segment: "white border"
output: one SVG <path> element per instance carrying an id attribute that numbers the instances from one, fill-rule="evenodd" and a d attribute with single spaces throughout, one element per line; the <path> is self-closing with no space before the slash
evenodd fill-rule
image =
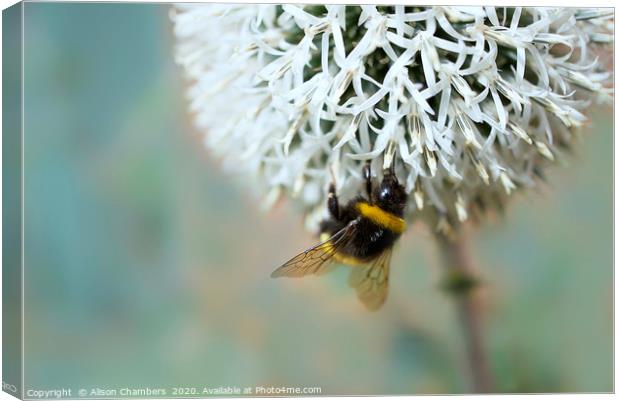
<path id="1" fill-rule="evenodd" d="M 25 315 L 24 278 L 24 256 L 25 223 L 24 202 L 24 126 L 25 122 L 24 113 L 24 92 L 25 20 L 24 16 L 25 4 L 33 1 L 24 1 L 21 11 L 22 17 L 22 56 L 21 105 L 22 109 L 21 156 L 21 220 L 22 228 L 21 232 L 22 294 L 22 389 L 25 388 L 25 363 L 24 319 Z M 614 226 L 614 251 L 613 255 L 614 267 L 614 290 L 613 294 L 614 312 L 613 328 L 614 332 L 614 390 L 618 388 L 620 377 L 615 367 L 615 362 L 619 355 L 615 343 L 619 313 L 615 300 L 615 292 L 619 284 L 618 278 L 615 272 L 615 249 L 620 246 L 620 241 L 615 234 L 618 218 L 615 212 L 618 200 L 615 195 L 615 190 L 618 186 L 619 177 L 615 157 L 619 152 L 619 145 L 615 138 L 616 134 L 615 117 L 618 111 L 616 99 L 614 98 L 613 142 L 614 146 L 613 171 L 614 188 L 613 195 L 614 207 L 613 212 Z M 507 400 L 517 400 L 527 396 L 527 400 L 544 398 L 548 400 L 575 400 L 583 398 L 592 399 L 611 399 L 614 395 L 604 394 L 562 394 L 538 395 L 483 395 L 485 399 L 493 400 L 500 397 Z M 515 5 L 514 1 L 499 0 L 493 1 L 480 1 L 452 0 L 448 2 L 442 1 L 428 0 L 420 3 L 426 5 L 464 5 L 477 4 L 499 6 Z M 349 4 L 407 4 L 418 3 L 417 1 L 385 0 L 370 1 L 366 0 L 339 0 L 330 3 Z M 583 7 L 585 3 L 569 0 L 549 0 L 544 3 L 544 7 Z M 129 2 L 113 1 L 84 0 L 79 1 L 68 0 L 64 1 L 46 1 L 48 2 L 139 3 L 159 3 L 168 4 L 172 2 L 161 0 L 150 1 L 138 0 Z M 441 395 L 443 396 L 381 396 L 376 398 L 383 400 L 389 399 L 396 400 L 407 398 L 441 400 L 445 400 L 454 396 Z M 588 1 L 588 7 L 614 7 L 614 1 Z M 328 2 L 317 0 L 289 0 L 285 3 L 318 4 L 323 4 Z M 540 0 L 522 0 L 517 3 L 523 6 L 541 6 Z M 617 40 L 614 45 L 614 82 L 618 67 Z M 7 393 L 1 391 L 0 400 L 14 400 L 15 398 Z M 236 0 L 219 2 L 244 3 L 261 3 L 261 1 Z M 12 0 L 3 4 L 0 8 L 4 9 L 18 3 Z M 478 395 L 472 396 L 464 395 L 459 398 L 465 400 L 472 400 L 477 399 Z M 344 397 L 317 397 L 326 400 L 339 400 Z M 345 397 L 351 400 L 364 400 L 368 397 Z M 0 141 L 0 164 L 2 161 L 2 145 Z M 2 70 L 2 57 L 0 53 L 0 77 Z M 0 17 L 0 41 L 2 30 L 2 21 Z M 282 398 L 263 398 L 267 400 L 274 400 Z M 0 94 L 2 90 L 2 82 L 0 78 Z M 2 124 L 2 116 L 0 116 L 0 131 Z M 2 110 L 2 99 L 0 99 L 0 110 Z M 2 178 L 0 174 L 0 189 L 2 184 Z M 3 234 L 0 229 L 0 242 Z M 0 293 L 2 279 L 0 274 Z M 3 326 L 0 319 L 0 331 Z M 0 227 L 2 219 L 0 214 Z M 166 400 L 179 400 L 175 398 Z M 0 308 L 2 303 L 0 296 Z M 255 397 L 241 399 L 251 399 Z"/>

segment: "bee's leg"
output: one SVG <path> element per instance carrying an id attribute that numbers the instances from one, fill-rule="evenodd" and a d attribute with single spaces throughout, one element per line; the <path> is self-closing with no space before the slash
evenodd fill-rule
<path id="1" fill-rule="evenodd" d="M 368 200 L 372 200 L 372 191 L 371 170 L 371 161 L 367 160 L 364 165 L 362 172 L 363 177 L 365 181 L 366 191 L 368 198 Z"/>
<path id="2" fill-rule="evenodd" d="M 340 210 L 339 205 L 338 198 L 336 194 L 335 184 L 333 182 L 329 184 L 327 204 L 330 215 L 336 220 L 340 220 Z"/>

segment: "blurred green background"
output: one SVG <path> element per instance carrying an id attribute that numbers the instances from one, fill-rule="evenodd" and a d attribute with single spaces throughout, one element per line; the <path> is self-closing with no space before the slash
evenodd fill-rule
<path id="1" fill-rule="evenodd" d="M 407 232 L 394 256 L 391 294 L 385 307 L 378 313 L 365 312 L 347 285 L 345 269 L 319 279 L 275 281 L 268 276 L 279 263 L 315 241 L 303 228 L 301 219 L 288 204 L 262 215 L 247 192 L 220 172 L 217 161 L 208 156 L 187 112 L 181 69 L 173 63 L 173 41 L 168 5 L 25 3 L 25 360 L 26 388 L 150 386 L 321 386 L 324 394 L 458 393 L 469 390 L 461 333 L 451 300 L 438 289 L 441 271 L 432 238 L 421 226 Z M 569 164 L 552 169 L 548 184 L 535 191 L 517 196 L 505 219 L 485 225 L 475 240 L 477 257 L 487 285 L 486 335 L 498 392 L 608 392 L 612 390 L 612 121 L 610 110 L 598 110 Z"/>

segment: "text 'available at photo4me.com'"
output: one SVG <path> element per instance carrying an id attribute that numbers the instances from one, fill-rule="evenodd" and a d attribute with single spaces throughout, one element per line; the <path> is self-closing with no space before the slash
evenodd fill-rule
<path id="1" fill-rule="evenodd" d="M 255 396 L 316 395 L 322 394 L 322 388 L 317 386 L 305 387 L 271 386 L 248 386 L 244 387 L 234 386 L 205 386 L 201 387 L 147 387 L 133 388 L 127 387 L 115 388 L 99 387 L 69 388 L 27 389 L 25 393 L 25 399 L 48 399 L 83 398 L 87 399 L 91 398 L 128 397 L 144 398 L 161 397 L 183 397 L 181 398 L 220 396 Z"/>

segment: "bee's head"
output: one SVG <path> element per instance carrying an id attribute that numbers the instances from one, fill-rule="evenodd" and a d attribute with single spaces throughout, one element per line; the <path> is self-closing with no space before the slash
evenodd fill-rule
<path id="1" fill-rule="evenodd" d="M 403 186 L 399 184 L 398 179 L 391 169 L 386 169 L 381 183 L 375 190 L 374 196 L 378 205 L 383 209 L 399 216 L 403 215 L 405 207 L 407 203 L 408 197 Z"/>

